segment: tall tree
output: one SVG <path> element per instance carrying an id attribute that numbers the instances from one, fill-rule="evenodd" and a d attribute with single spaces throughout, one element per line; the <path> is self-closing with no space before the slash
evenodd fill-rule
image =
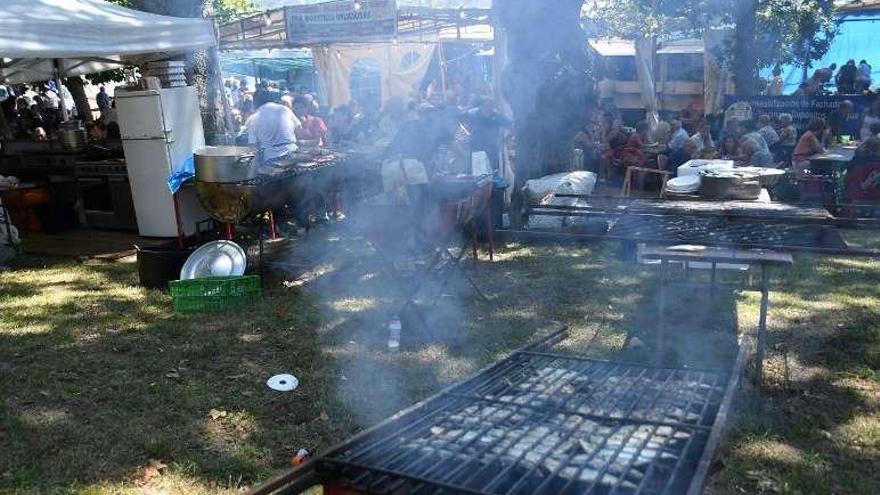
<path id="1" fill-rule="evenodd" d="M 586 49 L 583 32 L 579 22 L 583 0 L 554 0 L 551 8 L 545 0 L 504 0 L 496 6 L 500 22 L 508 36 L 508 63 L 503 75 L 504 93 L 513 110 L 517 139 L 516 180 L 515 191 L 519 191 L 523 182 L 534 177 L 564 170 L 568 162 L 572 139 L 578 128 L 584 124 L 594 98 L 593 92 L 592 61 Z M 519 198 L 515 196 L 515 207 Z"/>
<path id="2" fill-rule="evenodd" d="M 721 26 L 735 26 L 735 32 L 729 48 L 733 59 L 734 76 L 739 94 L 752 94 L 756 88 L 758 71 L 762 68 L 780 64 L 791 64 L 806 67 L 826 53 L 836 32 L 833 0 L 587 0 L 584 13 L 593 33 L 620 36 L 632 39 L 643 36 L 656 36 L 661 39 L 700 35 L 706 29 Z"/>
<path id="3" fill-rule="evenodd" d="M 206 140 L 210 145 L 219 142 L 225 134 L 225 119 L 222 113 L 222 101 L 223 95 L 221 76 L 219 65 L 219 52 L 216 46 L 205 50 L 190 51 L 186 56 L 187 75 L 190 82 L 197 88 Z M 181 17 L 195 17 L 214 18 L 220 23 L 256 10 L 251 0 L 117 0 L 117 3 L 139 10 L 165 15 Z"/>

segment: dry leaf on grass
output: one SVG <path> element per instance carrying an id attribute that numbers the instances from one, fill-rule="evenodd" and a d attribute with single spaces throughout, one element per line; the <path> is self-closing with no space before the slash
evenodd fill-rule
<path id="1" fill-rule="evenodd" d="M 224 418 L 227 416 L 227 411 L 224 410 L 212 409 L 209 412 L 209 417 L 210 415 L 211 419 L 215 421 L 219 419 Z"/>
<path id="2" fill-rule="evenodd" d="M 168 466 L 161 461 L 156 459 L 149 459 L 146 465 L 142 467 L 138 476 L 136 479 L 136 483 L 140 485 L 147 484 L 153 479 L 161 475 L 161 472 Z"/>

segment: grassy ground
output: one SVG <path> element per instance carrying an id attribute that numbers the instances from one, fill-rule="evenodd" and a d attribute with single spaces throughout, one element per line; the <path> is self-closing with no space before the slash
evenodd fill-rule
<path id="1" fill-rule="evenodd" d="M 0 493 L 160 493 L 217 494 L 237 492 L 280 470 L 300 447 L 318 451 L 500 358 L 529 341 L 549 317 L 571 325 L 571 337 L 565 344 L 583 354 L 643 359 L 651 352 L 656 280 L 652 271 L 619 262 L 613 246 L 591 248 L 504 246 L 495 263 L 479 266 L 479 283 L 493 298 L 487 303 L 475 299 L 464 280 L 454 277 L 451 291 L 424 296 L 436 306 L 428 315 L 433 333 L 405 332 L 402 352 L 387 352 L 383 324 L 395 310 L 395 295 L 406 290 L 382 276 L 376 255 L 361 243 L 344 236 L 315 236 L 284 257 L 290 274 L 271 279 L 266 297 L 249 309 L 204 315 L 171 314 L 167 294 L 137 288 L 134 265 L 31 259 L 0 275 L 0 486 Z M 737 415 L 710 484 L 710 493 L 880 493 L 880 453 L 880 262 L 801 257 L 772 295 L 770 353 L 764 390 L 746 387 L 737 401 Z M 733 299 L 720 297 L 708 305 L 705 293 L 677 294 L 676 329 L 666 360 L 671 364 L 725 363 L 733 356 L 727 318 L 750 330 L 757 320 L 757 293 L 747 292 Z M 265 379 L 278 372 L 294 372 L 302 384 L 293 394 L 275 393 L 264 386 Z"/>

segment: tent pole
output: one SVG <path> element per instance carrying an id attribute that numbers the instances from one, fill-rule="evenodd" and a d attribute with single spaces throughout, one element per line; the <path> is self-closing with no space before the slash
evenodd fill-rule
<path id="1" fill-rule="evenodd" d="M 441 89 L 442 93 L 443 101 L 446 102 L 447 96 L 447 82 L 446 65 L 446 61 L 444 56 L 443 43 L 441 39 L 438 43 L 438 53 L 440 68 Z"/>
<path id="2" fill-rule="evenodd" d="M 60 59 L 55 58 L 53 61 L 55 80 L 58 93 L 62 122 L 66 122 L 69 117 L 65 101 L 61 77 L 62 73 Z"/>

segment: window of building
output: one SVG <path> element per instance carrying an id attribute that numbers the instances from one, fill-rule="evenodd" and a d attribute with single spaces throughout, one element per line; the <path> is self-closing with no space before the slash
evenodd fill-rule
<path id="1" fill-rule="evenodd" d="M 636 68 L 635 56 L 614 56 L 606 58 L 606 66 L 610 79 L 618 81 L 637 81 L 638 79 Z"/>
<path id="2" fill-rule="evenodd" d="M 688 54 L 675 54 L 663 55 L 667 65 L 666 80 L 673 81 L 702 82 L 704 77 L 703 54 L 696 54 L 690 53 Z"/>

